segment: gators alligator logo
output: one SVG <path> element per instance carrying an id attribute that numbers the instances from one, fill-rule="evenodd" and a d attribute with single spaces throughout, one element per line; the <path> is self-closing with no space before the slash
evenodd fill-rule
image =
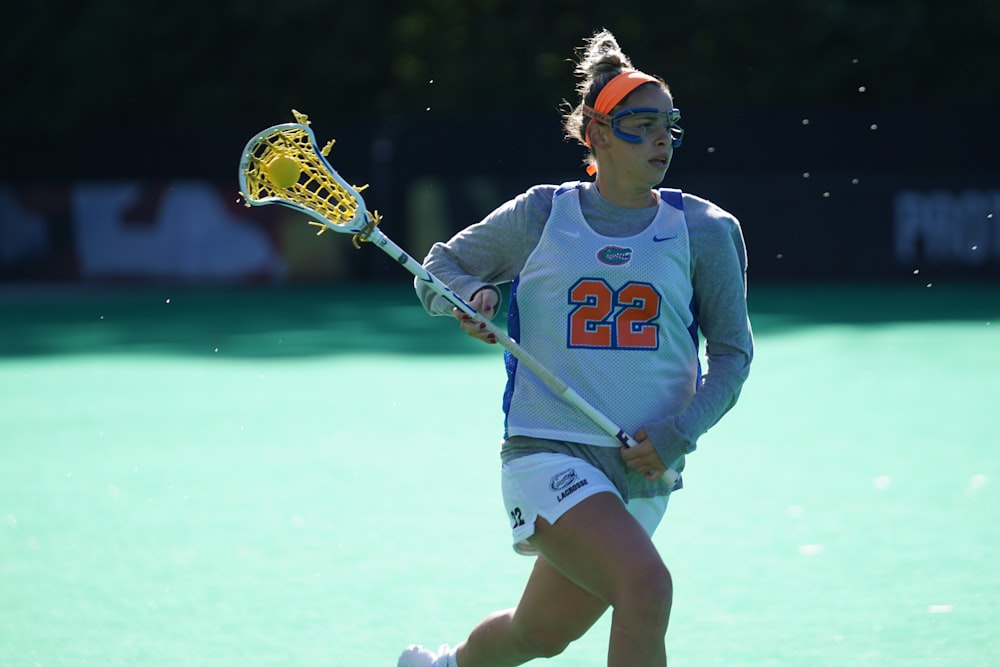
<path id="1" fill-rule="evenodd" d="M 576 472 L 572 467 L 553 476 L 550 481 L 550 488 L 554 491 L 558 491 L 570 485 L 577 480 L 577 476 Z"/>
<path id="2" fill-rule="evenodd" d="M 606 246 L 597 253 L 597 258 L 601 263 L 612 266 L 620 266 L 628 263 L 632 257 L 632 249 L 623 247 L 613 246 Z"/>

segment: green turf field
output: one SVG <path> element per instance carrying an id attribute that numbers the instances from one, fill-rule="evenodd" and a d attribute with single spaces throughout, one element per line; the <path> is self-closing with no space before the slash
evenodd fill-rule
<path id="1" fill-rule="evenodd" d="M 402 279 L 397 286 L 348 293 L 346 287 L 237 290 L 7 290 L 0 295 L 0 661 L 3 667 L 390 666 L 407 643 L 456 643 L 486 612 L 515 603 L 531 562 L 512 553 L 496 475 L 503 371 L 499 350 L 466 340 L 448 320 L 424 317 Z M 704 439 L 655 539 L 675 577 L 676 595 L 668 645 L 671 667 L 869 666 L 984 666 L 1000 664 L 1000 285 L 754 287 L 750 299 L 759 353 L 741 403 Z M 565 667 L 604 666 L 608 618 L 551 665 Z"/>

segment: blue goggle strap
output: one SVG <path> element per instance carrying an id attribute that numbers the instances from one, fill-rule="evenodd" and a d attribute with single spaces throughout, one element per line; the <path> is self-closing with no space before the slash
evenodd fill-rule
<path id="1" fill-rule="evenodd" d="M 612 115 L 603 114 L 585 105 L 582 110 L 585 116 L 595 121 L 608 125 L 619 138 L 630 143 L 642 143 L 644 136 L 631 134 L 621 129 L 620 124 L 621 120 L 636 115 L 654 115 L 662 117 L 667 121 L 667 127 L 671 137 L 671 142 L 674 149 L 682 145 L 684 130 L 677 123 L 681 117 L 680 110 L 676 108 L 666 112 L 654 107 L 632 107 L 624 109 Z"/>

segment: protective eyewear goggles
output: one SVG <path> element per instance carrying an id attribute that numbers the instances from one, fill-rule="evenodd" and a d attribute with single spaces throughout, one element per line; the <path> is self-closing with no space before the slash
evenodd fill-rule
<path id="1" fill-rule="evenodd" d="M 604 114 L 584 105 L 583 110 L 584 115 L 595 121 L 610 126 L 615 135 L 621 139 L 630 143 L 638 144 L 643 142 L 645 138 L 660 129 L 665 129 L 671 137 L 671 143 L 674 148 L 681 147 L 684 131 L 677 123 L 681 117 L 680 110 L 675 108 L 665 112 L 653 107 L 633 107 L 624 109 L 613 114 Z"/>

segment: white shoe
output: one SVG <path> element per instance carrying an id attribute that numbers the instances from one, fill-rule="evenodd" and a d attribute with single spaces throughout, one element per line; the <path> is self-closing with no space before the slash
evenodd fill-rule
<path id="1" fill-rule="evenodd" d="M 436 654 L 432 653 L 422 646 L 416 645 L 409 646 L 400 656 L 396 667 L 452 667 L 456 664 L 453 656 L 454 652 L 447 644 L 440 646 Z"/>

